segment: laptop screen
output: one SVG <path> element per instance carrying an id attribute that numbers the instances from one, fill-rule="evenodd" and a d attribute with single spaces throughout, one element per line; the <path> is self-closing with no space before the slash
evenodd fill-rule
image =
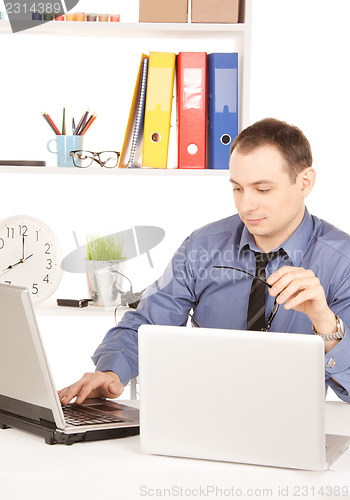
<path id="1" fill-rule="evenodd" d="M 23 288 L 0 284 L 0 409 L 6 411 L 38 420 L 42 418 L 53 422 L 52 410 L 57 407 L 56 393 L 37 326 L 29 296 L 27 290 Z"/>
<path id="2" fill-rule="evenodd" d="M 323 469 L 325 462 L 325 431 L 324 344 L 321 339 L 313 335 L 256 332 L 218 329 L 147 325 L 139 327 L 139 352 L 141 409 L 140 414 L 142 448 L 151 453 L 288 467 Z"/>

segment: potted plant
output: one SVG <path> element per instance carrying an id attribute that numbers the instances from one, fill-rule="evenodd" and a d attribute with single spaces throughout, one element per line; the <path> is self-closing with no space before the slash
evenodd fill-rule
<path id="1" fill-rule="evenodd" d="M 111 306 L 115 306 L 121 303 L 121 295 L 127 287 L 125 281 L 127 279 L 124 274 L 124 270 L 126 258 L 124 247 L 124 241 L 116 235 L 111 235 L 100 237 L 99 236 L 87 235 L 87 256 L 85 262 L 89 293 L 94 305 L 107 307 Z"/>

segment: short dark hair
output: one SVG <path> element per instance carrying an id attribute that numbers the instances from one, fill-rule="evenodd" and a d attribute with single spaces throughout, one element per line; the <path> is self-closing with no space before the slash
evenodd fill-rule
<path id="1" fill-rule="evenodd" d="M 237 148 L 241 154 L 247 154 L 257 148 L 264 145 L 275 145 L 284 158 L 287 164 L 287 169 L 292 183 L 296 182 L 297 175 L 307 167 L 311 167 L 313 161 L 311 147 L 309 142 L 301 130 L 295 126 L 273 118 L 267 118 L 257 122 L 243 130 L 235 139 L 231 147 L 231 154 Z"/>

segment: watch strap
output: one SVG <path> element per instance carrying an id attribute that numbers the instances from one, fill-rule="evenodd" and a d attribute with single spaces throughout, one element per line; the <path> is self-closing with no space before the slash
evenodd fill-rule
<path id="1" fill-rule="evenodd" d="M 345 333 L 345 329 L 343 321 L 336 315 L 335 314 L 337 331 L 333 333 L 327 334 L 322 334 L 317 332 L 313 324 L 312 326 L 312 330 L 314 334 L 320 336 L 324 341 L 335 340 L 339 340 L 343 338 Z"/>

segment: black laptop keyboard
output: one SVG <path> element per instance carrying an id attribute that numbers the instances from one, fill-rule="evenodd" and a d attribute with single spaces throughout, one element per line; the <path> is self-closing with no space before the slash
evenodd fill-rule
<path id="1" fill-rule="evenodd" d="M 87 408 L 73 405 L 63 405 L 62 408 L 66 423 L 75 426 L 97 424 L 115 423 L 122 422 L 125 421 L 113 415 L 106 415 L 98 414 L 97 412 L 91 411 Z"/>

